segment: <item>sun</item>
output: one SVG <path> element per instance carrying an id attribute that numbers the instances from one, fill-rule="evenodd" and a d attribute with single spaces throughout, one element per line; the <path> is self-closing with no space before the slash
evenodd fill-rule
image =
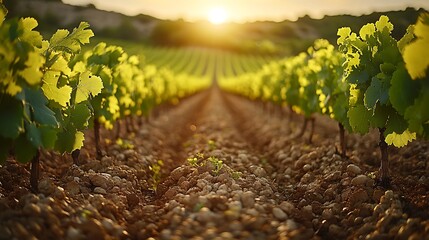
<path id="1" fill-rule="evenodd" d="M 227 12 L 224 8 L 220 7 L 214 7 L 210 9 L 208 13 L 208 20 L 213 24 L 218 25 L 224 23 L 228 20 L 228 16 Z"/>

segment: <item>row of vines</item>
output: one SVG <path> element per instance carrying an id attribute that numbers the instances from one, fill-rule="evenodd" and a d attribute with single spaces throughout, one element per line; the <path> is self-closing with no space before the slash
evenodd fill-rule
<path id="1" fill-rule="evenodd" d="M 422 13 L 416 24 L 409 27 L 406 34 L 398 41 L 391 36 L 393 26 L 386 16 L 381 16 L 377 22 L 364 25 L 357 34 L 347 27 L 339 28 L 338 33 L 337 48 L 324 39 L 316 40 L 312 47 L 297 56 L 278 61 L 266 66 L 256 74 L 244 74 L 237 77 L 224 78 L 219 82 L 222 88 L 248 97 L 289 107 L 292 111 L 305 116 L 304 127 L 295 137 L 302 136 L 309 121 L 314 126 L 314 114 L 318 113 L 326 115 L 337 121 L 339 126 L 341 154 L 346 157 L 345 132 L 365 134 L 374 128 L 379 130 L 381 155 L 380 184 L 389 185 L 388 158 L 388 145 L 402 147 L 417 138 L 429 138 L 429 81 L 428 76 L 429 56 L 429 13 Z M 311 142 L 312 131 L 309 140 Z"/>
<path id="2" fill-rule="evenodd" d="M 84 143 L 86 130 L 91 128 L 94 130 L 97 158 L 101 158 L 101 150 L 99 144 L 99 133 L 101 125 L 110 130 L 118 120 L 131 116 L 141 116 L 148 113 L 152 108 L 164 102 L 178 99 L 208 86 L 210 82 L 195 78 L 177 77 L 168 69 L 158 69 L 154 66 L 148 65 L 141 68 L 138 57 L 129 55 L 120 47 L 107 45 L 101 42 L 88 52 L 81 53 L 81 47 L 88 43 L 93 34 L 87 23 L 83 22 L 71 32 L 63 29 L 56 31 L 49 40 L 44 40 L 41 34 L 34 30 L 38 24 L 34 18 L 6 19 L 7 10 L 0 3 L 0 145 L 0 164 L 4 162 L 9 155 L 14 155 L 19 162 L 31 162 L 31 187 L 36 191 L 39 172 L 39 155 L 41 150 L 51 150 L 61 153 L 71 153 L 75 161 L 79 155 L 79 151 Z"/>

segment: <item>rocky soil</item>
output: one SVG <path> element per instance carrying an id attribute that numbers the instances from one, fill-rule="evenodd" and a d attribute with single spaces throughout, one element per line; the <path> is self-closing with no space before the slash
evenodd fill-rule
<path id="1" fill-rule="evenodd" d="M 183 100 L 178 106 L 160 109 L 158 116 L 130 133 L 123 132 L 121 141 L 115 142 L 111 131 L 103 131 L 105 155 L 101 161 L 95 159 L 93 140 L 89 136 L 77 166 L 70 157 L 44 152 L 41 157 L 43 175 L 39 184 L 39 194 L 29 191 L 29 166 L 17 163 L 11 158 L 0 169 L 0 239 L 429 239 L 429 143 L 417 141 L 402 149 L 389 149 L 391 161 L 392 185 L 388 190 L 374 185 L 380 156 L 377 147 L 377 133 L 364 136 L 348 135 L 348 157 L 344 159 L 337 153 L 336 146 L 338 141 L 336 123 L 318 115 L 312 144 L 307 143 L 307 134 L 298 140 L 292 138 L 303 122 L 300 116 L 293 115 L 273 106 L 265 106 L 221 91 L 215 87 Z"/>

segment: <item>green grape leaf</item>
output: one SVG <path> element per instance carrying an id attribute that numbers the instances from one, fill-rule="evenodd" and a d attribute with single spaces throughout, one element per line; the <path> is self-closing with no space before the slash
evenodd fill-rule
<path id="1" fill-rule="evenodd" d="M 7 14 L 7 10 L 3 4 L 0 4 L 0 26 L 1 26 Z"/>
<path id="2" fill-rule="evenodd" d="M 36 148 L 43 146 L 41 133 L 36 125 L 37 124 L 26 122 L 25 127 L 27 140 Z"/>
<path id="3" fill-rule="evenodd" d="M 382 32 L 386 30 L 390 33 L 393 31 L 393 24 L 389 22 L 389 18 L 386 16 L 384 15 L 383 14 L 375 24 L 376 27 L 379 32 Z"/>
<path id="4" fill-rule="evenodd" d="M 58 130 L 48 126 L 39 126 L 39 130 L 41 134 L 42 145 L 44 148 L 45 149 L 53 149 L 57 140 L 57 134 Z"/>
<path id="5" fill-rule="evenodd" d="M 392 112 L 394 113 L 391 113 L 385 125 L 386 126 L 385 135 L 395 132 L 397 133 L 401 133 L 405 131 L 408 127 L 408 123 L 404 118 L 403 116 L 396 112 Z"/>
<path id="6" fill-rule="evenodd" d="M 415 26 L 415 34 L 418 38 L 416 40 L 405 47 L 403 54 L 404 61 L 407 69 L 413 80 L 414 79 L 423 78 L 426 76 L 426 72 L 429 66 L 429 58 L 426 56 L 429 56 L 429 14 L 425 13 L 420 16 L 416 25 Z"/>
<path id="7" fill-rule="evenodd" d="M 25 64 L 28 67 L 23 70 L 19 72 L 19 75 L 24 78 L 29 85 L 38 85 L 41 81 L 43 74 L 40 70 L 44 63 L 44 59 L 39 53 L 32 51 L 28 53 L 28 58 Z"/>
<path id="8" fill-rule="evenodd" d="M 358 133 L 363 134 L 367 133 L 369 130 L 370 124 L 368 120 L 371 116 L 370 112 L 362 105 L 358 105 L 350 108 L 347 114 L 349 121 L 351 127 L 353 131 Z"/>
<path id="9" fill-rule="evenodd" d="M 42 89 L 47 99 L 52 100 L 60 104 L 61 106 L 66 107 L 70 100 L 72 89 L 70 86 L 65 86 L 58 88 L 57 86 L 59 78 L 59 74 L 56 73 L 51 71 L 49 71 L 45 73 L 43 80 L 44 80 L 44 84 L 42 85 Z"/>
<path id="10" fill-rule="evenodd" d="M 346 80 L 350 83 L 355 84 L 361 84 L 366 82 L 369 81 L 370 78 L 368 72 L 365 70 L 359 70 L 355 69 L 348 75 Z"/>
<path id="11" fill-rule="evenodd" d="M 410 25 L 407 29 L 406 33 L 404 35 L 398 42 L 398 48 L 399 50 L 403 55 L 405 47 L 413 40 L 414 40 L 414 25 Z"/>
<path id="12" fill-rule="evenodd" d="M 23 131 L 24 118 L 23 117 L 23 107 L 22 103 L 9 96 L 5 95 L 0 98 L 0 136 L 7 138 L 14 139 L 18 137 L 21 131 Z"/>
<path id="13" fill-rule="evenodd" d="M 88 122 L 91 116 L 91 112 L 87 105 L 85 103 L 81 103 L 76 105 L 75 105 L 70 115 L 70 121 L 73 123 L 74 127 L 78 130 L 82 130 L 87 128 L 89 124 Z"/>
<path id="14" fill-rule="evenodd" d="M 391 86 L 389 92 L 390 101 L 392 105 L 399 113 L 403 115 L 406 109 L 413 104 L 414 100 L 417 96 L 416 97 L 416 92 L 418 92 L 419 85 L 414 81 L 411 81 L 410 77 L 403 65 L 393 73 L 391 81 Z"/>
<path id="15" fill-rule="evenodd" d="M 21 37 L 20 35 L 20 39 L 27 42 L 36 47 L 41 48 L 42 46 L 42 42 L 43 38 L 39 32 L 35 31 L 32 30 L 38 26 L 38 25 L 37 21 L 33 18 L 27 17 L 29 18 L 24 18 L 20 19 L 19 23 L 20 27 L 23 31 L 23 33 Z"/>
<path id="16" fill-rule="evenodd" d="M 67 129 L 66 131 L 58 133 L 57 136 L 57 140 L 55 145 L 55 149 L 62 153 L 66 152 L 70 153 L 75 150 L 79 149 L 83 146 L 84 136 L 83 132 L 77 131 L 73 129 Z"/>
<path id="17" fill-rule="evenodd" d="M 73 71 L 78 73 L 82 73 L 86 71 L 87 71 L 87 69 L 85 63 L 81 61 L 79 61 L 74 65 L 73 70 Z"/>
<path id="18" fill-rule="evenodd" d="M 71 69 L 68 66 L 68 61 L 63 57 L 60 55 L 59 55 L 55 57 L 56 59 L 50 68 L 50 70 L 56 72 L 60 72 L 68 76 L 70 76 L 72 73 Z"/>
<path id="19" fill-rule="evenodd" d="M 58 127 L 58 123 L 56 119 L 55 114 L 51 109 L 46 106 L 48 102 L 46 98 L 41 90 L 25 89 L 22 93 L 18 95 L 19 99 L 20 99 L 27 105 L 31 108 L 31 114 L 34 118 L 30 118 L 42 125 L 48 125 L 54 127 Z"/>
<path id="20" fill-rule="evenodd" d="M 31 161 L 33 157 L 37 154 L 38 149 L 32 145 L 32 143 L 26 138 L 25 134 L 21 134 L 17 139 L 15 142 L 15 155 L 18 161 L 22 163 L 27 163 Z"/>
<path id="21" fill-rule="evenodd" d="M 100 77 L 92 75 L 89 71 L 85 71 L 87 72 L 82 73 L 79 78 L 79 82 L 77 86 L 75 102 L 76 104 L 87 100 L 91 97 L 93 97 L 99 94 L 103 88 L 103 83 Z"/>
<path id="22" fill-rule="evenodd" d="M 422 136 L 429 134 L 429 132 L 425 133 L 425 126 L 426 124 L 426 128 L 429 124 L 429 94 L 425 94 L 426 91 L 427 93 L 428 88 L 424 88 L 421 92 L 417 99 L 415 100 L 413 105 L 407 108 L 405 112 L 405 119 L 407 119 L 409 124 L 409 127 L 410 131 L 415 132 L 419 135 Z"/>
<path id="23" fill-rule="evenodd" d="M 360 29 L 359 34 L 362 40 L 366 40 L 367 38 L 367 36 L 372 36 L 375 32 L 375 25 L 373 23 L 369 23 L 365 25 Z"/>
<path id="24" fill-rule="evenodd" d="M 373 77 L 370 85 L 365 92 L 364 101 L 365 106 L 369 109 L 375 111 L 376 105 L 378 103 L 385 105 L 389 99 L 388 91 L 389 89 L 388 84 L 383 83 L 382 81 L 375 77 Z"/>
<path id="25" fill-rule="evenodd" d="M 59 30 L 50 38 L 51 48 L 60 50 L 64 50 L 71 53 L 78 53 L 81 49 L 81 45 L 89 43 L 89 39 L 94 36 L 93 32 L 89 29 L 89 24 L 85 22 L 81 22 L 77 29 L 75 27 L 70 35 L 68 30 Z"/>
<path id="26" fill-rule="evenodd" d="M 380 64 L 380 70 L 383 74 L 390 75 L 396 70 L 396 66 L 391 63 L 384 63 Z"/>
<path id="27" fill-rule="evenodd" d="M 350 36 L 351 32 L 351 29 L 348 27 L 342 27 L 344 28 L 339 28 L 337 32 L 337 36 L 339 36 L 339 38 L 337 40 L 337 44 L 339 45 L 344 44 L 345 40 L 346 39 Z"/>
<path id="28" fill-rule="evenodd" d="M 372 115 L 369 120 L 370 122 L 370 126 L 374 128 L 384 128 L 388 120 L 390 115 L 388 114 L 392 114 L 393 109 L 389 106 L 381 105 L 377 105 L 377 107 L 373 109 Z"/>
<path id="29" fill-rule="evenodd" d="M 403 132 L 399 134 L 395 132 L 391 133 L 386 136 L 385 140 L 388 145 L 394 145 L 394 146 L 399 148 L 405 146 L 410 142 L 411 142 L 416 139 L 416 133 L 413 133 L 408 130 L 408 129 Z"/>

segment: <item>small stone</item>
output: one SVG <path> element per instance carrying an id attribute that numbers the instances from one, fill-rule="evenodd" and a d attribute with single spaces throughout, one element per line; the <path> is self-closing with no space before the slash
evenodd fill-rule
<path id="1" fill-rule="evenodd" d="M 311 165 L 310 164 L 306 164 L 303 166 L 303 170 L 306 172 L 310 170 L 311 169 Z"/>
<path id="2" fill-rule="evenodd" d="M 344 234 L 344 231 L 339 226 L 335 224 L 331 224 L 329 227 L 329 233 L 333 235 L 334 236 L 340 236 Z"/>
<path id="3" fill-rule="evenodd" d="M 252 173 L 259 177 L 265 177 L 267 174 L 265 170 L 266 169 L 261 168 L 263 167 L 256 166 L 251 166 L 250 168 L 252 171 Z M 251 168 L 253 167 L 253 169 Z"/>
<path id="4" fill-rule="evenodd" d="M 362 186 L 366 185 L 366 184 L 370 179 L 370 178 L 364 175 L 359 175 L 357 176 L 351 180 L 351 184 L 355 186 Z"/>
<path id="5" fill-rule="evenodd" d="M 94 193 L 103 194 L 107 194 L 107 192 L 104 188 L 100 187 L 95 187 L 94 189 Z"/>
<path id="6" fill-rule="evenodd" d="M 357 165 L 353 164 L 349 164 L 347 167 L 347 172 L 351 173 L 352 174 L 357 175 L 361 173 L 362 171 Z"/>
<path id="7" fill-rule="evenodd" d="M 137 195 L 132 193 L 126 195 L 127 201 L 130 208 L 134 208 L 135 206 L 139 204 L 139 199 Z"/>
<path id="8" fill-rule="evenodd" d="M 373 201 L 378 202 L 380 201 L 380 199 L 384 194 L 384 192 L 383 191 L 379 189 L 375 189 L 373 192 L 372 199 Z"/>
<path id="9" fill-rule="evenodd" d="M 242 204 L 245 208 L 252 208 L 254 206 L 255 202 L 255 197 L 253 192 L 247 191 L 248 192 L 244 192 L 241 196 L 241 200 Z"/>
<path id="10" fill-rule="evenodd" d="M 89 176 L 90 182 L 96 187 L 100 187 L 106 189 L 111 189 L 113 186 L 113 181 L 106 176 L 101 174 L 93 174 Z"/>
<path id="11" fill-rule="evenodd" d="M 105 239 L 106 235 L 105 231 L 101 223 L 96 219 L 89 219 L 89 220 L 83 223 L 82 222 L 81 228 L 87 238 L 88 239 Z"/>
<path id="12" fill-rule="evenodd" d="M 38 215 L 41 213 L 41 208 L 37 205 L 33 203 L 29 203 L 24 206 L 23 211 L 25 214 L 33 216 Z"/>
<path id="13" fill-rule="evenodd" d="M 287 213 L 290 214 L 296 209 L 295 207 L 291 202 L 287 201 L 283 201 L 280 205 L 280 208 Z"/>
<path id="14" fill-rule="evenodd" d="M 165 240 L 170 239 L 171 239 L 172 233 L 170 229 L 165 229 L 161 231 L 160 238 L 162 239 L 167 239 Z"/>
<path id="15" fill-rule="evenodd" d="M 66 239 L 71 239 L 69 240 L 78 239 L 82 239 L 86 236 L 83 236 L 82 232 L 78 229 L 74 228 L 75 227 L 70 226 L 67 231 L 66 234 Z"/>
<path id="16" fill-rule="evenodd" d="M 272 212 L 275 218 L 277 218 L 279 220 L 285 220 L 287 218 L 287 214 L 281 209 L 276 207 L 274 208 L 273 208 Z"/>
<path id="17" fill-rule="evenodd" d="M 49 195 L 53 193 L 55 191 L 56 187 L 52 180 L 48 178 L 45 178 L 40 181 L 38 185 L 39 192 L 45 194 L 45 195 Z"/>
<path id="18" fill-rule="evenodd" d="M 185 174 L 185 168 L 183 167 L 178 167 L 172 171 L 170 175 L 172 178 L 172 179 L 177 181 L 178 180 Z"/>
<path id="19" fill-rule="evenodd" d="M 332 209 L 324 209 L 322 213 L 322 218 L 326 220 L 331 220 L 329 219 L 333 218 L 333 216 Z"/>
<path id="20" fill-rule="evenodd" d="M 66 192 L 70 194 L 72 196 L 79 194 L 81 192 L 79 184 L 75 181 L 71 181 L 67 183 L 65 187 Z"/>
<path id="21" fill-rule="evenodd" d="M 298 227 L 297 223 L 293 220 L 292 219 L 288 219 L 286 222 L 287 229 L 290 231 L 292 231 L 298 228 Z"/>
<path id="22" fill-rule="evenodd" d="M 369 198 L 367 192 L 364 190 L 361 189 L 357 191 L 350 194 L 349 199 L 352 205 L 353 205 L 365 202 L 370 199 Z"/>

